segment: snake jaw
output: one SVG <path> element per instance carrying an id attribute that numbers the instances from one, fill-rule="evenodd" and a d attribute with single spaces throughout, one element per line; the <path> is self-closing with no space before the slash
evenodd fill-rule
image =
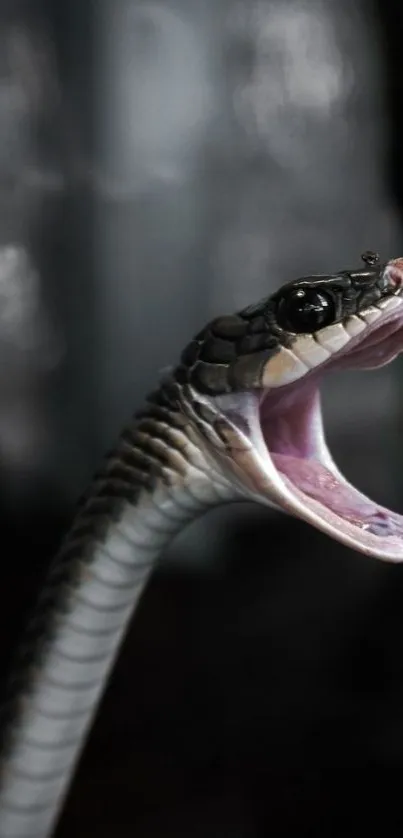
<path id="1" fill-rule="evenodd" d="M 245 495 L 258 501 L 277 507 L 306 521 L 335 539 L 360 552 L 391 562 L 403 562 L 403 517 L 373 502 L 348 482 L 337 468 L 327 446 L 323 427 L 319 388 L 321 377 L 330 370 L 376 368 L 387 364 L 403 350 L 403 259 L 399 265 L 391 264 L 389 288 L 393 287 L 394 294 L 383 297 L 375 313 L 372 305 L 360 313 L 360 317 L 330 328 L 322 330 L 322 343 L 334 348 L 321 363 L 315 364 L 306 344 L 298 339 L 288 352 L 281 372 L 278 354 L 275 359 L 276 369 L 270 368 L 274 359 L 269 360 L 263 374 L 263 382 L 270 381 L 272 386 L 238 395 L 236 410 L 232 396 L 230 411 L 225 396 L 213 400 L 231 426 L 231 432 L 227 437 L 230 448 L 230 458 L 238 472 L 244 475 Z M 346 331 L 346 325 L 350 326 L 346 341 L 341 333 Z M 358 328 L 355 319 L 363 325 Z M 292 356 L 296 361 L 293 369 Z M 309 368 L 307 358 L 312 362 Z"/>

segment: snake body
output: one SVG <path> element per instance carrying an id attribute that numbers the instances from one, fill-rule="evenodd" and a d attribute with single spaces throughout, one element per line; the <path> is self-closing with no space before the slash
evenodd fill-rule
<path id="1" fill-rule="evenodd" d="M 388 361 L 401 350 L 403 259 L 382 264 L 367 254 L 364 269 L 298 279 L 270 297 L 233 315 L 216 318 L 189 343 L 175 367 L 121 436 L 79 504 L 74 522 L 58 553 L 23 641 L 12 673 L 0 764 L 0 838 L 50 838 L 78 759 L 124 635 L 155 563 L 168 542 L 186 523 L 216 504 L 249 498 L 293 513 L 359 550 L 394 562 L 403 559 L 403 527 L 400 517 L 375 506 L 344 481 L 325 446 L 316 386 L 318 374 L 335 365 L 377 366 Z"/>

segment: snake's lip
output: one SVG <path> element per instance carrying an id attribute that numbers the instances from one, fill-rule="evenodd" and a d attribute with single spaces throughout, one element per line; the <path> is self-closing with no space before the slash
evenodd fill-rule
<path id="1" fill-rule="evenodd" d="M 382 317 L 377 323 L 365 329 L 365 337 L 359 336 L 348 344 L 348 348 L 337 352 L 317 370 L 313 370 L 298 381 L 277 389 L 246 394 L 242 409 L 242 422 L 238 424 L 237 432 L 245 444 L 232 452 L 236 467 L 245 476 L 249 496 L 276 506 L 306 521 L 335 539 L 360 552 L 391 562 L 403 562 L 403 516 L 377 504 L 361 493 L 347 481 L 337 468 L 326 444 L 322 421 L 319 390 L 320 381 L 325 371 L 347 368 L 373 368 L 387 364 L 403 350 L 403 297 L 400 309 Z M 230 421 L 234 422 L 234 411 L 232 406 Z"/>

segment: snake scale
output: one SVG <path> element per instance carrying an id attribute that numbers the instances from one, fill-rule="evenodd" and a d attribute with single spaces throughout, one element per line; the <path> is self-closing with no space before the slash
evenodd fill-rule
<path id="1" fill-rule="evenodd" d="M 331 370 L 347 368 L 372 369 L 390 362 L 403 349 L 403 258 L 381 263 L 377 255 L 367 251 L 360 269 L 303 277 L 285 285 L 269 297 L 234 314 L 213 319 L 186 347 L 180 360 L 126 428 L 79 503 L 74 520 L 49 571 L 39 602 L 26 630 L 11 674 L 9 696 L 3 711 L 3 744 L 0 760 L 0 838 L 50 838 L 57 822 L 68 787 L 127 627 L 157 559 L 174 535 L 188 522 L 216 504 L 247 499 L 272 506 L 299 517 L 356 550 L 391 562 L 403 560 L 403 518 L 362 496 L 339 472 L 326 445 L 321 413 L 319 387 L 321 378 Z"/>

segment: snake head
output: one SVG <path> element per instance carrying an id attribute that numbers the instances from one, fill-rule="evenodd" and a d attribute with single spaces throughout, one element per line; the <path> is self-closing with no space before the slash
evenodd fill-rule
<path id="1" fill-rule="evenodd" d="M 334 538 L 363 553 L 391 561 L 403 561 L 403 517 L 376 504 L 347 482 L 336 466 L 327 446 L 323 427 L 319 388 L 322 378 L 331 371 L 343 369 L 373 369 L 387 364 L 403 350 L 403 257 L 382 264 L 377 255 L 367 251 L 362 257 L 365 267 L 330 274 L 303 277 L 282 287 L 269 297 L 232 315 L 214 319 L 187 347 L 173 376 L 180 388 L 182 408 L 198 427 L 208 452 L 222 472 L 231 476 L 239 496 L 274 506 L 301 518 Z"/>

